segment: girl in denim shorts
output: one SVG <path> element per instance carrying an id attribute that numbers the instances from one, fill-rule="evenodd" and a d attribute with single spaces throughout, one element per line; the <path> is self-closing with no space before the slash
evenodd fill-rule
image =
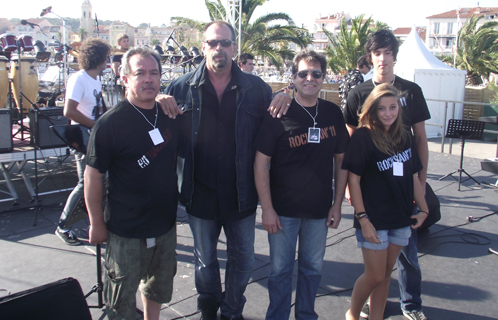
<path id="1" fill-rule="evenodd" d="M 428 214 L 428 208 L 416 173 L 422 169 L 422 165 L 414 146 L 411 134 L 403 125 L 403 95 L 392 85 L 388 83 L 376 86 L 363 105 L 359 118 L 359 124 L 351 138 L 343 163 L 343 169 L 349 170 L 348 182 L 352 205 L 355 210 L 355 224 L 358 247 L 362 249 L 365 271 L 356 281 L 351 298 L 351 307 L 346 314 L 346 319 L 359 319 L 361 308 L 370 297 L 370 320 L 382 319 L 388 294 L 392 270 L 402 247 L 407 245 L 411 232 L 410 228 L 419 228 Z M 420 210 L 414 215 L 414 202 Z"/>

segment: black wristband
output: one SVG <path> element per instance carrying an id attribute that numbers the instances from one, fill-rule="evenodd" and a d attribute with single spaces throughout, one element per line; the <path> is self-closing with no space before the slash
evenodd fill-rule
<path id="1" fill-rule="evenodd" d="M 354 215 L 357 220 L 359 220 L 364 217 L 367 217 L 367 213 L 365 212 L 361 212 L 359 213 L 355 213 L 355 215 Z"/>

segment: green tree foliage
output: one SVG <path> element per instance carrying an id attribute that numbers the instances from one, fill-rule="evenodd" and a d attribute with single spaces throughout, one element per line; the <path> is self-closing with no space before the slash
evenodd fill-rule
<path id="1" fill-rule="evenodd" d="M 256 8 L 263 5 L 268 0 L 242 0 L 241 21 L 241 52 L 247 52 L 267 59 L 279 68 L 285 60 L 292 59 L 294 52 L 288 48 L 290 43 L 295 43 L 299 48 L 304 48 L 312 42 L 312 38 L 308 34 L 306 29 L 297 27 L 289 15 L 282 13 L 271 13 L 252 20 L 253 14 Z M 205 5 L 208 10 L 211 21 L 218 20 L 228 21 L 227 13 L 223 3 L 219 0 L 213 1 L 205 0 Z M 202 32 L 207 23 L 181 17 L 171 18 L 179 24 L 183 23 Z M 277 22 L 283 22 L 281 25 Z"/>
<path id="2" fill-rule="evenodd" d="M 498 73 L 498 30 L 495 29 L 498 27 L 498 21 L 491 21 L 484 24 L 480 27 L 477 26 L 478 22 L 484 17 L 475 15 L 471 17 L 459 31 L 456 53 L 456 63 L 455 67 L 467 71 L 467 84 L 472 85 L 477 85 L 482 84 L 484 78 L 489 78 L 491 72 Z M 440 59 L 448 64 L 453 65 L 454 60 L 454 56 L 440 56 Z"/>
<path id="3" fill-rule="evenodd" d="M 337 36 L 325 29 L 323 30 L 332 44 L 328 46 L 325 51 L 328 57 L 328 64 L 334 73 L 338 73 L 356 68 L 357 61 L 360 56 L 364 54 L 364 46 L 370 34 L 376 30 L 376 28 L 369 28 L 373 21 L 371 17 L 364 21 L 364 15 L 360 15 L 350 20 L 350 29 L 348 26 L 348 21 L 343 17 L 340 23 L 340 31 Z M 378 23 L 376 26 L 384 28 L 385 24 L 382 25 Z"/>

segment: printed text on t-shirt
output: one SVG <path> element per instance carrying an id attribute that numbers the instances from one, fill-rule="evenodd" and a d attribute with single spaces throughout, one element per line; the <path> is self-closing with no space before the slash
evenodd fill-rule
<path id="1" fill-rule="evenodd" d="M 393 162 L 407 162 L 412 156 L 412 152 L 411 148 L 408 148 L 408 149 L 402 152 L 392 156 L 384 160 L 380 161 L 377 162 L 377 165 L 380 171 L 385 171 L 391 169 L 393 166 Z"/>
<path id="2" fill-rule="evenodd" d="M 289 143 L 291 148 L 298 147 L 304 145 L 308 143 L 308 134 L 306 133 L 302 133 L 304 134 L 297 135 L 293 137 L 289 137 Z M 328 138 L 330 137 L 328 136 L 336 136 L 335 126 L 330 126 L 325 128 L 321 128 L 321 131 L 320 136 L 321 140 Z"/>

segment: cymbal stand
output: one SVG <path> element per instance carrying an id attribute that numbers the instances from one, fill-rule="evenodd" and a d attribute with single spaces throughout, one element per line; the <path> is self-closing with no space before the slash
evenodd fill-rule
<path id="1" fill-rule="evenodd" d="M 85 300 L 86 299 L 92 294 L 97 292 L 98 304 L 95 306 L 89 306 L 89 308 L 103 308 L 104 305 L 103 300 L 103 287 L 102 272 L 101 251 L 101 244 L 96 244 L 96 254 L 97 278 L 97 282 L 92 288 L 85 296 Z"/>
<path id="2" fill-rule="evenodd" d="M 20 123 L 21 137 L 21 141 L 24 141 L 24 134 L 23 125 L 24 127 L 23 120 L 23 102 L 22 95 L 23 97 L 22 90 L 22 85 L 21 58 L 21 41 L 17 39 L 16 46 L 17 44 L 18 58 L 18 65 L 14 67 L 17 68 L 18 72 L 18 77 L 19 97 L 19 105 L 17 106 L 20 112 Z"/>

